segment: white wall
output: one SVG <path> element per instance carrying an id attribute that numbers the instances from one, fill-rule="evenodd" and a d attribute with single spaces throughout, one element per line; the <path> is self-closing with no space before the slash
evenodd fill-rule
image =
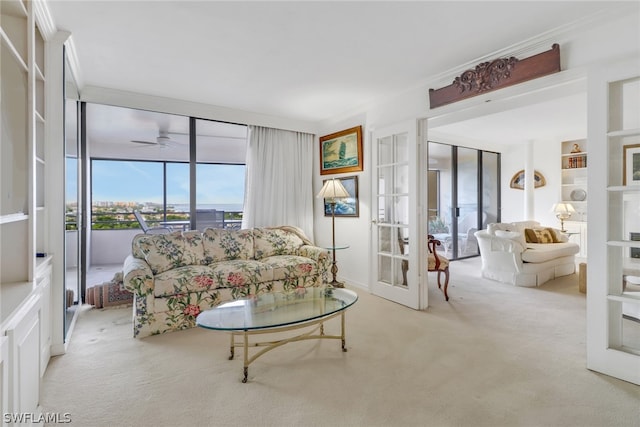
<path id="1" fill-rule="evenodd" d="M 367 288 L 369 281 L 369 254 L 372 212 L 371 205 L 371 152 L 365 148 L 370 146 L 370 135 L 367 131 L 366 115 L 358 115 L 339 123 L 335 123 L 320 130 L 316 140 L 318 149 L 314 151 L 314 195 L 319 192 L 325 179 L 346 176 L 358 175 L 359 197 L 359 217 L 355 218 L 351 217 L 336 218 L 335 225 L 336 245 L 349 244 L 349 249 L 336 251 L 336 257 L 339 270 L 338 277 L 342 280 L 346 280 L 351 284 Z M 364 170 L 360 172 L 332 175 L 320 175 L 319 137 L 359 125 L 363 125 Z M 332 243 L 332 224 L 331 217 L 324 217 L 324 203 L 323 199 L 314 198 L 314 229 L 315 243 L 322 247 L 330 247 Z"/>
<path id="2" fill-rule="evenodd" d="M 592 22 L 587 27 L 575 28 L 556 34 L 546 34 L 516 46 L 517 40 L 504 40 L 506 48 L 480 60 L 487 60 L 509 55 L 518 49 L 524 50 L 524 46 L 531 46 L 541 52 L 550 48 L 553 43 L 559 43 L 561 50 L 561 65 L 564 72 L 507 88 L 491 93 L 491 103 L 486 103 L 490 95 L 483 95 L 429 111 L 427 96 L 429 88 L 436 88 L 448 85 L 455 76 L 481 62 L 476 59 L 474 63 L 462 64 L 459 68 L 443 73 L 443 77 L 429 81 L 419 87 L 372 105 L 364 106 L 358 111 L 324 122 L 321 127 L 319 135 L 324 135 L 359 125 L 364 125 L 365 170 L 360 174 L 360 218 L 336 220 L 336 238 L 339 243 L 349 243 L 351 248 L 338 253 L 339 277 L 347 282 L 368 287 L 370 274 L 369 254 L 371 215 L 371 191 L 370 187 L 371 171 L 369 162 L 371 145 L 369 136 L 372 129 L 410 119 L 429 118 L 431 122 L 440 124 L 473 117 L 523 105 L 528 101 L 549 99 L 555 91 L 562 92 L 561 82 L 572 82 L 585 76 L 584 68 L 591 64 L 640 55 L 640 41 L 637 36 L 637 16 L 629 14 L 625 16 L 613 16 L 607 21 Z M 560 196 L 560 141 L 535 141 L 534 168 L 540 171 L 547 180 L 547 186 L 534 190 L 534 207 L 535 217 L 544 224 L 557 224 L 557 219 L 548 211 Z M 498 147 L 488 144 L 484 147 L 474 141 L 467 146 L 503 152 L 502 162 L 503 220 L 518 220 L 523 218 L 523 191 L 508 188 L 511 177 L 516 171 L 525 168 L 520 148 Z M 330 243 L 331 222 L 323 216 L 322 209 L 316 205 L 314 231 L 317 242 L 323 244 Z M 314 175 L 314 191 L 319 191 L 323 177 L 316 168 Z M 518 53 L 518 57 L 526 57 L 530 55 Z M 590 167 L 597 167 L 597 163 L 590 162 Z M 576 136 L 570 139 L 578 139 L 584 136 Z M 319 157 L 314 162 L 319 165 Z"/>
<path id="3" fill-rule="evenodd" d="M 534 169 L 542 174 L 547 182 L 545 186 L 534 189 L 534 198 L 533 202 L 534 218 L 542 224 L 559 228 L 559 222 L 551 211 L 552 205 L 560 201 L 561 166 L 560 153 L 560 141 L 550 140 L 546 141 L 534 141 L 534 157 L 533 161 Z M 518 145 L 502 153 L 502 177 L 501 181 L 502 201 L 502 222 L 509 222 L 526 220 L 525 203 L 525 196 L 524 191 L 510 188 L 511 177 L 517 172 L 525 168 L 525 160 L 527 149 L 525 145 Z"/>

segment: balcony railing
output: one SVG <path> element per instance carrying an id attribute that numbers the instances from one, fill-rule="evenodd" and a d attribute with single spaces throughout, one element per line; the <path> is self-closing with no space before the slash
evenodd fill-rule
<path id="1" fill-rule="evenodd" d="M 91 213 L 91 230 L 97 230 L 139 229 L 140 225 L 131 211 L 97 211 Z M 156 211 L 150 212 L 141 211 L 149 227 L 157 227 L 166 226 L 167 223 L 176 222 L 184 229 L 189 229 L 183 222 L 190 221 L 191 216 L 189 212 L 177 211 L 173 211 L 165 213 Z M 224 211 L 221 216 L 221 220 L 214 226 L 215 228 L 236 229 L 240 229 L 242 221 L 242 211 Z M 65 219 L 66 230 L 77 230 L 77 216 L 76 212 L 66 212 Z"/>

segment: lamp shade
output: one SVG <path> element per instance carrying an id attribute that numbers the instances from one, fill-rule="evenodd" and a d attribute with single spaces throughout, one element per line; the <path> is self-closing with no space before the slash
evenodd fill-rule
<path id="1" fill-rule="evenodd" d="M 564 220 L 568 219 L 576 212 L 572 204 L 568 203 L 558 203 L 554 204 L 552 209 L 555 214 L 557 218 Z"/>
<path id="2" fill-rule="evenodd" d="M 552 209 L 554 213 L 559 214 L 568 214 L 570 215 L 576 212 L 572 204 L 568 203 L 558 203 L 554 204 Z"/>
<path id="3" fill-rule="evenodd" d="M 324 184 L 322 188 L 316 197 L 319 198 L 342 198 L 351 197 L 339 179 L 333 179 L 328 179 Z"/>

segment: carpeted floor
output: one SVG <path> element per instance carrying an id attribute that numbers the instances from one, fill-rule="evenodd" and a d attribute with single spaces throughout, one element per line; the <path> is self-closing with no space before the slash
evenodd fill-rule
<path id="1" fill-rule="evenodd" d="M 87 309 L 81 314 L 66 355 L 52 358 L 43 380 L 42 412 L 69 412 L 74 426 L 545 426 L 640 426 L 640 387 L 586 370 L 585 365 L 585 295 L 578 292 L 577 275 L 550 282 L 538 288 L 519 288 L 479 278 L 479 259 L 453 263 L 449 304 L 431 284 L 427 311 L 415 311 L 355 289 L 361 298 L 347 314 L 347 353 L 334 340 L 291 343 L 258 359 L 249 369 L 249 384 L 241 383 L 242 359 L 228 360 L 228 335 L 199 328 L 136 340 L 132 338 L 131 308 L 102 310 Z M 338 330 L 336 319 L 326 328 Z"/>

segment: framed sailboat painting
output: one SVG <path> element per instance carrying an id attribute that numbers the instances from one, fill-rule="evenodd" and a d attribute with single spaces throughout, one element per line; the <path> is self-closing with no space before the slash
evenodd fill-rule
<path id="1" fill-rule="evenodd" d="M 363 171 L 362 125 L 352 128 L 321 137 L 320 138 L 320 171 L 321 175 Z"/>

